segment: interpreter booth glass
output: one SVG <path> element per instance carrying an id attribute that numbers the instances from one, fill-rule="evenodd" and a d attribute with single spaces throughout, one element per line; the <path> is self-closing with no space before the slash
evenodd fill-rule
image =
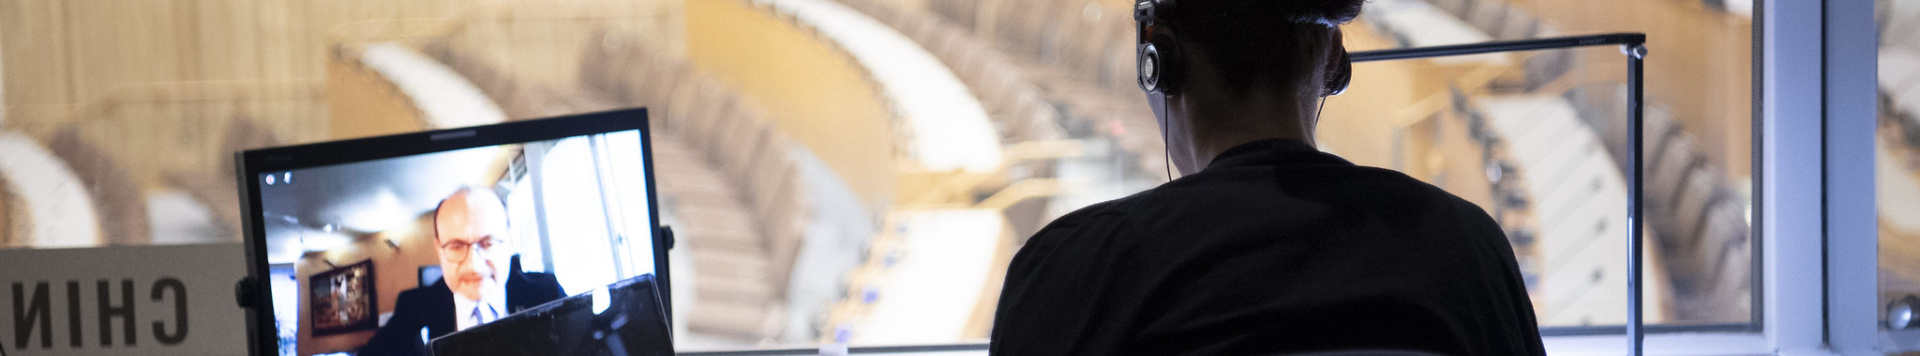
<path id="1" fill-rule="evenodd" d="M 1627 212 L 1630 165 L 1628 59 L 1621 46 L 1607 45 L 1357 63 L 1351 92 L 1330 99 L 1320 124 L 1322 147 L 1360 164 L 1395 169 L 1475 202 L 1501 223 L 1513 245 L 1544 335 L 1619 333 L 1626 314 Z M 1753 229 L 1755 196 L 1754 31 L 1751 1 L 1606 2 L 1549 0 L 1379 0 L 1368 2 L 1358 21 L 1343 27 L 1349 50 L 1360 51 L 1420 48 L 1616 32 L 1645 33 L 1641 159 L 1643 179 L 1642 317 L 1650 331 L 1757 330 L 1760 320 L 1758 245 Z"/>
<path id="2" fill-rule="evenodd" d="M 275 336 L 255 341 L 273 340 L 280 355 L 379 354 L 369 342 L 388 333 L 402 333 L 422 341 L 503 318 L 521 310 L 623 281 L 652 278 L 665 290 L 664 255 L 657 234 L 644 127 L 644 112 L 638 110 L 247 152 L 243 160 L 268 163 L 280 157 L 324 163 L 260 164 L 245 168 L 256 210 L 248 243 L 256 264 L 268 266 L 266 289 Z M 457 320 L 453 328 L 423 327 L 403 321 L 414 320 Z M 405 325 L 419 330 L 383 330 Z"/>
<path id="3" fill-rule="evenodd" d="M 1882 345 L 1887 352 L 1920 352 L 1920 322 L 1916 322 L 1916 310 L 1920 308 L 1920 2 L 1876 0 L 1875 5 L 1878 35 L 1877 112 L 1875 141 L 1875 186 L 1878 226 L 1878 278 L 1877 305 L 1885 308 L 1880 320 L 1881 327 L 1887 331 Z"/>
<path id="4" fill-rule="evenodd" d="M 1474 202 L 1500 223 L 1515 252 L 1543 333 L 1550 336 L 1622 334 L 1628 321 L 1628 216 L 1629 141 L 1628 60 L 1619 47 L 1614 45 L 1355 63 L 1350 91 L 1327 99 L 1317 122 L 1317 147 L 1360 165 L 1393 169 Z M 1369 2 L 1358 20 L 1342 27 L 1346 46 L 1353 51 L 1417 48 L 1622 31 L 1646 33 L 1643 159 L 1642 321 L 1648 333 L 1759 330 L 1759 249 L 1754 232 L 1754 207 L 1753 22 L 1745 1 L 1631 3 L 1559 1 L 1378 0 Z M 911 236 L 888 229 L 875 238 L 874 248 L 814 340 L 855 345 L 916 345 L 985 341 L 998 284 L 989 284 L 965 329 L 954 332 L 902 304 L 942 302 L 956 293 L 925 293 L 898 275 L 917 271 L 897 265 L 917 259 Z M 1057 160 L 1057 176 L 1069 189 L 1049 203 L 1040 224 L 1079 207 L 1153 188 L 1167 178 L 1161 147 L 1126 152 L 1122 140 L 1106 140 L 1102 135 L 1139 137 L 1157 143 L 1159 131 L 1129 74 L 1099 78 L 1125 82 L 1118 112 L 1096 112 L 1083 128 L 1063 118 L 1074 138 L 1090 147 L 1084 156 Z M 1002 22 L 990 31 L 997 36 L 1043 38 Z M 1061 98 L 1062 111 L 1085 111 L 1087 106 Z M 1128 113 L 1147 119 L 1145 125 L 1125 126 Z M 1134 64 L 1131 51 L 1121 51 L 1114 63 Z M 1096 12 L 1072 6 L 1069 19 Z M 1015 251 L 1030 231 L 1012 237 Z M 1020 211 L 1008 211 L 1009 219 L 1022 219 Z M 1008 259 L 994 254 L 1000 269 Z"/>
<path id="5" fill-rule="evenodd" d="M 1511 245 L 1543 335 L 1614 334 L 1629 323 L 1629 275 L 1638 262 L 1641 321 L 1652 332 L 1671 330 L 1710 331 L 1752 330 L 1754 307 L 1751 228 L 1747 216 L 1752 201 L 1743 176 L 1714 160 L 1695 131 L 1699 126 L 1671 101 L 1687 99 L 1667 90 L 1646 90 L 1641 116 L 1640 160 L 1632 159 L 1632 90 L 1637 89 L 1621 44 L 1571 47 L 1357 62 L 1355 83 L 1350 93 L 1330 99 L 1321 126 L 1321 148 L 1361 164 L 1393 169 L 1443 189 L 1480 206 L 1501 225 Z M 1640 259 L 1629 259 L 1631 183 L 1636 165 L 1642 178 Z M 1645 59 L 1647 69 L 1666 59 L 1656 50 Z M 1410 105 L 1374 106 L 1374 102 L 1406 102 Z M 1362 51 L 1356 58 L 1381 57 Z M 1705 128 L 1717 135 L 1725 126 Z M 1378 140 L 1389 144 L 1355 144 Z M 1357 120 L 1330 124 L 1327 120 Z"/>
<path id="6" fill-rule="evenodd" d="M 1746 212 L 1751 204 L 1747 187 L 1708 158 L 1676 109 L 1654 90 L 1643 96 L 1641 161 L 1631 160 L 1632 89 L 1639 80 L 1629 75 L 1629 60 L 1618 45 L 1593 45 L 1579 39 L 1607 40 L 1639 36 L 1595 35 L 1555 44 L 1466 55 L 1422 54 L 1407 56 L 1381 52 L 1356 52 L 1354 85 L 1345 93 L 1327 100 L 1317 136 L 1318 148 L 1361 165 L 1389 168 L 1443 189 L 1481 207 L 1501 225 L 1515 254 L 1544 336 L 1621 334 L 1628 324 L 1628 239 L 1630 187 L 1633 166 L 1642 169 L 1641 216 L 1647 221 L 1641 237 L 1641 333 L 1698 332 L 1734 332 L 1755 330 L 1751 230 Z M 853 341 L 852 354 L 965 353 L 986 350 L 984 343 L 860 343 L 860 334 L 889 334 L 873 327 L 888 317 L 879 306 L 886 295 L 865 287 L 865 309 L 834 324 L 837 339 Z M 690 352 L 701 355 L 815 354 L 813 349 Z M 1555 71 L 1539 71 L 1548 62 L 1566 65 Z M 1481 48 L 1514 48 L 1516 41 Z M 1643 64 L 1662 58 L 1652 53 Z"/>

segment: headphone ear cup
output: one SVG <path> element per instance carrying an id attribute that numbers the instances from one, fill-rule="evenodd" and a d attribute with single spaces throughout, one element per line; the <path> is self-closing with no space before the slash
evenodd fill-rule
<path id="1" fill-rule="evenodd" d="M 1329 71 L 1325 90 L 1322 96 L 1330 96 L 1339 95 L 1345 92 L 1351 84 L 1352 78 L 1352 68 L 1351 55 L 1341 50 L 1339 62 L 1336 67 Z"/>
<path id="2" fill-rule="evenodd" d="M 1156 38 L 1138 46 L 1137 54 L 1139 83 L 1142 89 L 1148 93 L 1171 94 L 1177 93 L 1178 89 L 1181 84 L 1183 65 L 1178 48 L 1173 40 L 1164 36 L 1156 36 Z"/>
<path id="3" fill-rule="evenodd" d="M 1136 60 L 1137 82 L 1141 89 L 1150 94 L 1159 90 L 1160 68 L 1158 49 L 1150 42 L 1137 44 Z"/>

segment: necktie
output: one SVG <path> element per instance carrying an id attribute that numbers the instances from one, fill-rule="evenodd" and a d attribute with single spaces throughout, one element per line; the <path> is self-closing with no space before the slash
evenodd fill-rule
<path id="1" fill-rule="evenodd" d="M 476 305 L 469 317 L 469 325 L 477 326 L 485 322 L 482 316 L 481 307 L 482 306 Z"/>

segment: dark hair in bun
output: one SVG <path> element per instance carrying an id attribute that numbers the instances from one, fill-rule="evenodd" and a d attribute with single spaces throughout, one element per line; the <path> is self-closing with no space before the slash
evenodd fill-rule
<path id="1" fill-rule="evenodd" d="M 1169 21 L 1184 43 L 1193 44 L 1188 51 L 1204 51 L 1209 58 L 1209 64 L 1221 70 L 1223 83 L 1238 95 L 1255 86 L 1302 86 L 1306 88 L 1317 88 L 1321 80 L 1310 75 L 1326 62 L 1327 49 L 1334 44 L 1330 43 L 1332 27 L 1349 22 L 1359 15 L 1366 0 L 1180 0 L 1178 12 Z"/>
<path id="2" fill-rule="evenodd" d="M 1181 11 L 1192 16 L 1215 16 L 1239 14 L 1276 20 L 1301 23 L 1340 24 L 1350 21 L 1357 17 L 1366 0 L 1184 0 L 1178 2 Z"/>

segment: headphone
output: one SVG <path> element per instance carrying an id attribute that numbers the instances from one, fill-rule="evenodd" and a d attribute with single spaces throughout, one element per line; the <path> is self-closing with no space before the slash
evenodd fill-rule
<path id="1" fill-rule="evenodd" d="M 1135 9 L 1136 31 L 1141 43 L 1137 45 L 1138 84 L 1147 94 L 1177 95 L 1183 83 L 1185 63 L 1178 42 L 1172 34 L 1157 29 L 1171 26 L 1163 22 L 1178 10 L 1175 0 L 1137 0 Z M 1352 80 L 1351 55 L 1341 50 L 1336 61 L 1340 64 L 1325 74 L 1322 97 L 1338 95 L 1346 91 Z"/>

